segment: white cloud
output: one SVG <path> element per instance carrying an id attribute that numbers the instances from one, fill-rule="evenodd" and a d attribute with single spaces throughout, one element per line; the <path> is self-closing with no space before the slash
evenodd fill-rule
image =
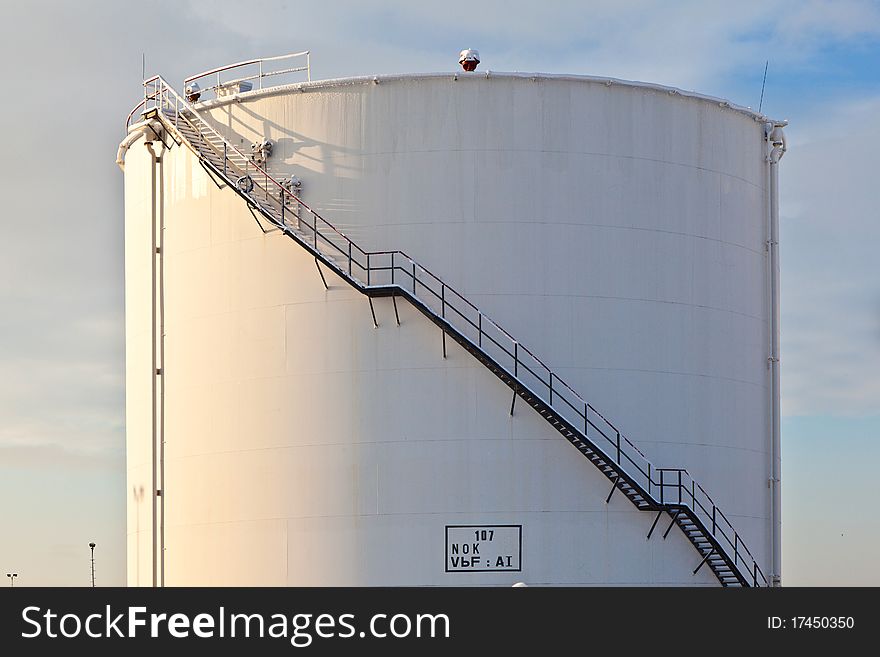
<path id="1" fill-rule="evenodd" d="M 190 10 L 198 18 L 217 22 L 252 48 L 249 56 L 307 48 L 314 50 L 316 69 L 330 77 L 355 74 L 453 69 L 459 47 L 481 48 L 484 67 L 497 70 L 537 70 L 602 75 L 650 81 L 724 94 L 724 76 L 747 69 L 758 72 L 767 58 L 774 60 L 774 66 L 807 61 L 830 42 L 880 34 L 880 8 L 874 3 L 856 0 L 745 0 L 736 3 L 706 2 L 698 0 L 667 2 L 604 0 L 513 3 L 497 0 L 469 4 L 391 0 L 375 4 L 350 0 L 322 3 L 299 10 L 281 1 L 245 4 L 224 0 L 212 3 L 190 2 Z"/>
<path id="2" fill-rule="evenodd" d="M 781 227 L 783 363 L 783 407 L 786 414 L 876 414 L 880 409 L 880 262 L 875 249 L 880 240 L 880 190 L 876 178 L 876 160 L 880 147 L 880 96 L 821 108 L 814 118 L 791 126 L 792 148 L 782 163 L 782 223 Z"/>
<path id="3" fill-rule="evenodd" d="M 794 42 L 805 42 L 824 36 L 846 39 L 880 34 L 880 6 L 872 0 L 847 0 L 841 1 L 819 0 L 802 1 L 781 3 L 783 11 L 783 18 L 777 31 L 778 37 L 789 39 Z"/>

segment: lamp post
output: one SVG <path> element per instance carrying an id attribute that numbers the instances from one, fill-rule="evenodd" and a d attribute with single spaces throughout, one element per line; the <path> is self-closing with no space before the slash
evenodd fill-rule
<path id="1" fill-rule="evenodd" d="M 91 552 L 91 585 L 94 589 L 95 585 L 95 572 L 94 551 L 97 544 L 93 542 L 90 542 L 89 545 Z"/>
<path id="2" fill-rule="evenodd" d="M 14 588 L 14 579 L 19 576 L 18 575 L 17 573 L 7 573 L 6 575 L 10 580 L 10 584 L 11 588 Z"/>

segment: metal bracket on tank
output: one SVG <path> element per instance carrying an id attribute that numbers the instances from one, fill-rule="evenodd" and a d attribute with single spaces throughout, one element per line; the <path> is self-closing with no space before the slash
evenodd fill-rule
<path id="1" fill-rule="evenodd" d="M 372 297 L 368 297 L 374 328 L 378 328 L 378 324 L 376 318 L 373 301 Z"/>
<path id="2" fill-rule="evenodd" d="M 397 304 L 396 302 L 396 298 L 396 294 L 391 296 L 394 309 L 396 321 L 397 325 L 400 326 L 400 322 Z"/>
<path id="3" fill-rule="evenodd" d="M 650 540 L 652 534 L 659 520 L 663 513 L 663 510 L 659 510 L 657 514 L 646 537 L 646 540 Z"/>
<path id="4" fill-rule="evenodd" d="M 166 142 L 164 136 L 166 133 L 171 139 L 172 143 L 178 146 L 182 143 L 170 134 L 168 130 L 162 129 L 161 133 L 151 127 L 148 129 L 162 145 L 166 150 L 170 150 L 170 146 Z M 156 109 L 143 113 L 142 120 L 146 121 L 159 119 L 159 111 Z"/>
<path id="5" fill-rule="evenodd" d="M 700 569 L 708 560 L 715 552 L 715 548 L 712 548 L 704 557 L 698 566 L 694 569 L 693 574 L 695 575 Z"/>
<path id="6" fill-rule="evenodd" d="M 267 234 L 275 231 L 277 229 L 269 230 L 268 231 L 263 227 L 262 223 L 256 214 L 251 206 L 250 201 L 245 205 L 249 211 L 263 234 Z"/>
<path id="7" fill-rule="evenodd" d="M 326 290 L 330 289 L 329 288 L 321 268 L 320 265 L 319 261 L 317 257 L 315 257 L 315 263 L 319 274 L 325 289 Z"/>
<path id="8" fill-rule="evenodd" d="M 663 535 L 663 539 L 665 540 L 675 523 L 680 513 L 680 509 L 676 509 L 675 513 L 672 516 L 672 520 Z"/>
<path id="9" fill-rule="evenodd" d="M 199 158 L 199 162 L 206 173 L 218 189 L 222 189 L 226 186 L 218 181 L 209 167 L 203 162 L 201 158 Z"/>

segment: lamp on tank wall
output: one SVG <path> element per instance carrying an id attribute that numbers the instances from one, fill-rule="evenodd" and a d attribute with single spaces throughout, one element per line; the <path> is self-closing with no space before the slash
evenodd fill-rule
<path id="1" fill-rule="evenodd" d="M 474 49 L 465 49 L 460 52 L 459 63 L 465 71 L 471 72 L 476 70 L 477 66 L 480 62 L 479 52 Z"/>

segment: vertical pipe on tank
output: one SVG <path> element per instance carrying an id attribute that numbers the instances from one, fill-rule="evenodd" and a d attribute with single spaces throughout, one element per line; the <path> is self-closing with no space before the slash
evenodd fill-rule
<path id="1" fill-rule="evenodd" d="M 771 353 L 769 358 L 771 382 L 771 449 L 770 478 L 771 504 L 771 562 L 770 583 L 774 586 L 781 585 L 781 440 L 780 381 L 780 319 L 780 307 L 779 290 L 780 272 L 778 252 L 779 232 L 778 164 L 786 150 L 784 135 L 780 126 L 768 124 L 767 134 L 770 150 L 768 158 L 769 168 L 769 191 L 770 231 L 768 248 L 769 256 L 771 315 Z"/>
<path id="2" fill-rule="evenodd" d="M 156 238 L 157 216 L 156 171 L 158 159 L 148 132 L 145 145 L 150 154 L 151 162 L 150 166 L 151 174 L 151 238 L 150 242 L 151 258 L 151 283 L 152 287 L 151 302 L 151 388 L 152 404 L 151 425 L 152 515 L 152 531 L 151 535 L 152 543 L 152 586 L 157 587 L 157 451 L 156 447 L 158 430 L 156 418 L 157 400 L 156 374 L 157 356 L 156 324 L 157 320 L 157 285 Z"/>
<path id="3" fill-rule="evenodd" d="M 164 339 L 165 335 L 164 320 L 164 232 L 164 196 L 165 192 L 164 177 L 164 157 L 160 156 L 156 159 L 159 167 L 158 184 L 159 201 L 157 203 L 158 225 L 158 245 L 157 249 L 158 267 L 158 369 L 161 373 L 159 377 L 159 414 L 157 431 L 159 452 L 158 463 L 159 473 L 158 482 L 161 493 L 159 504 L 159 550 L 158 554 L 159 586 L 164 587 L 165 579 L 165 502 L 166 496 L 165 479 L 165 378 Z"/>

